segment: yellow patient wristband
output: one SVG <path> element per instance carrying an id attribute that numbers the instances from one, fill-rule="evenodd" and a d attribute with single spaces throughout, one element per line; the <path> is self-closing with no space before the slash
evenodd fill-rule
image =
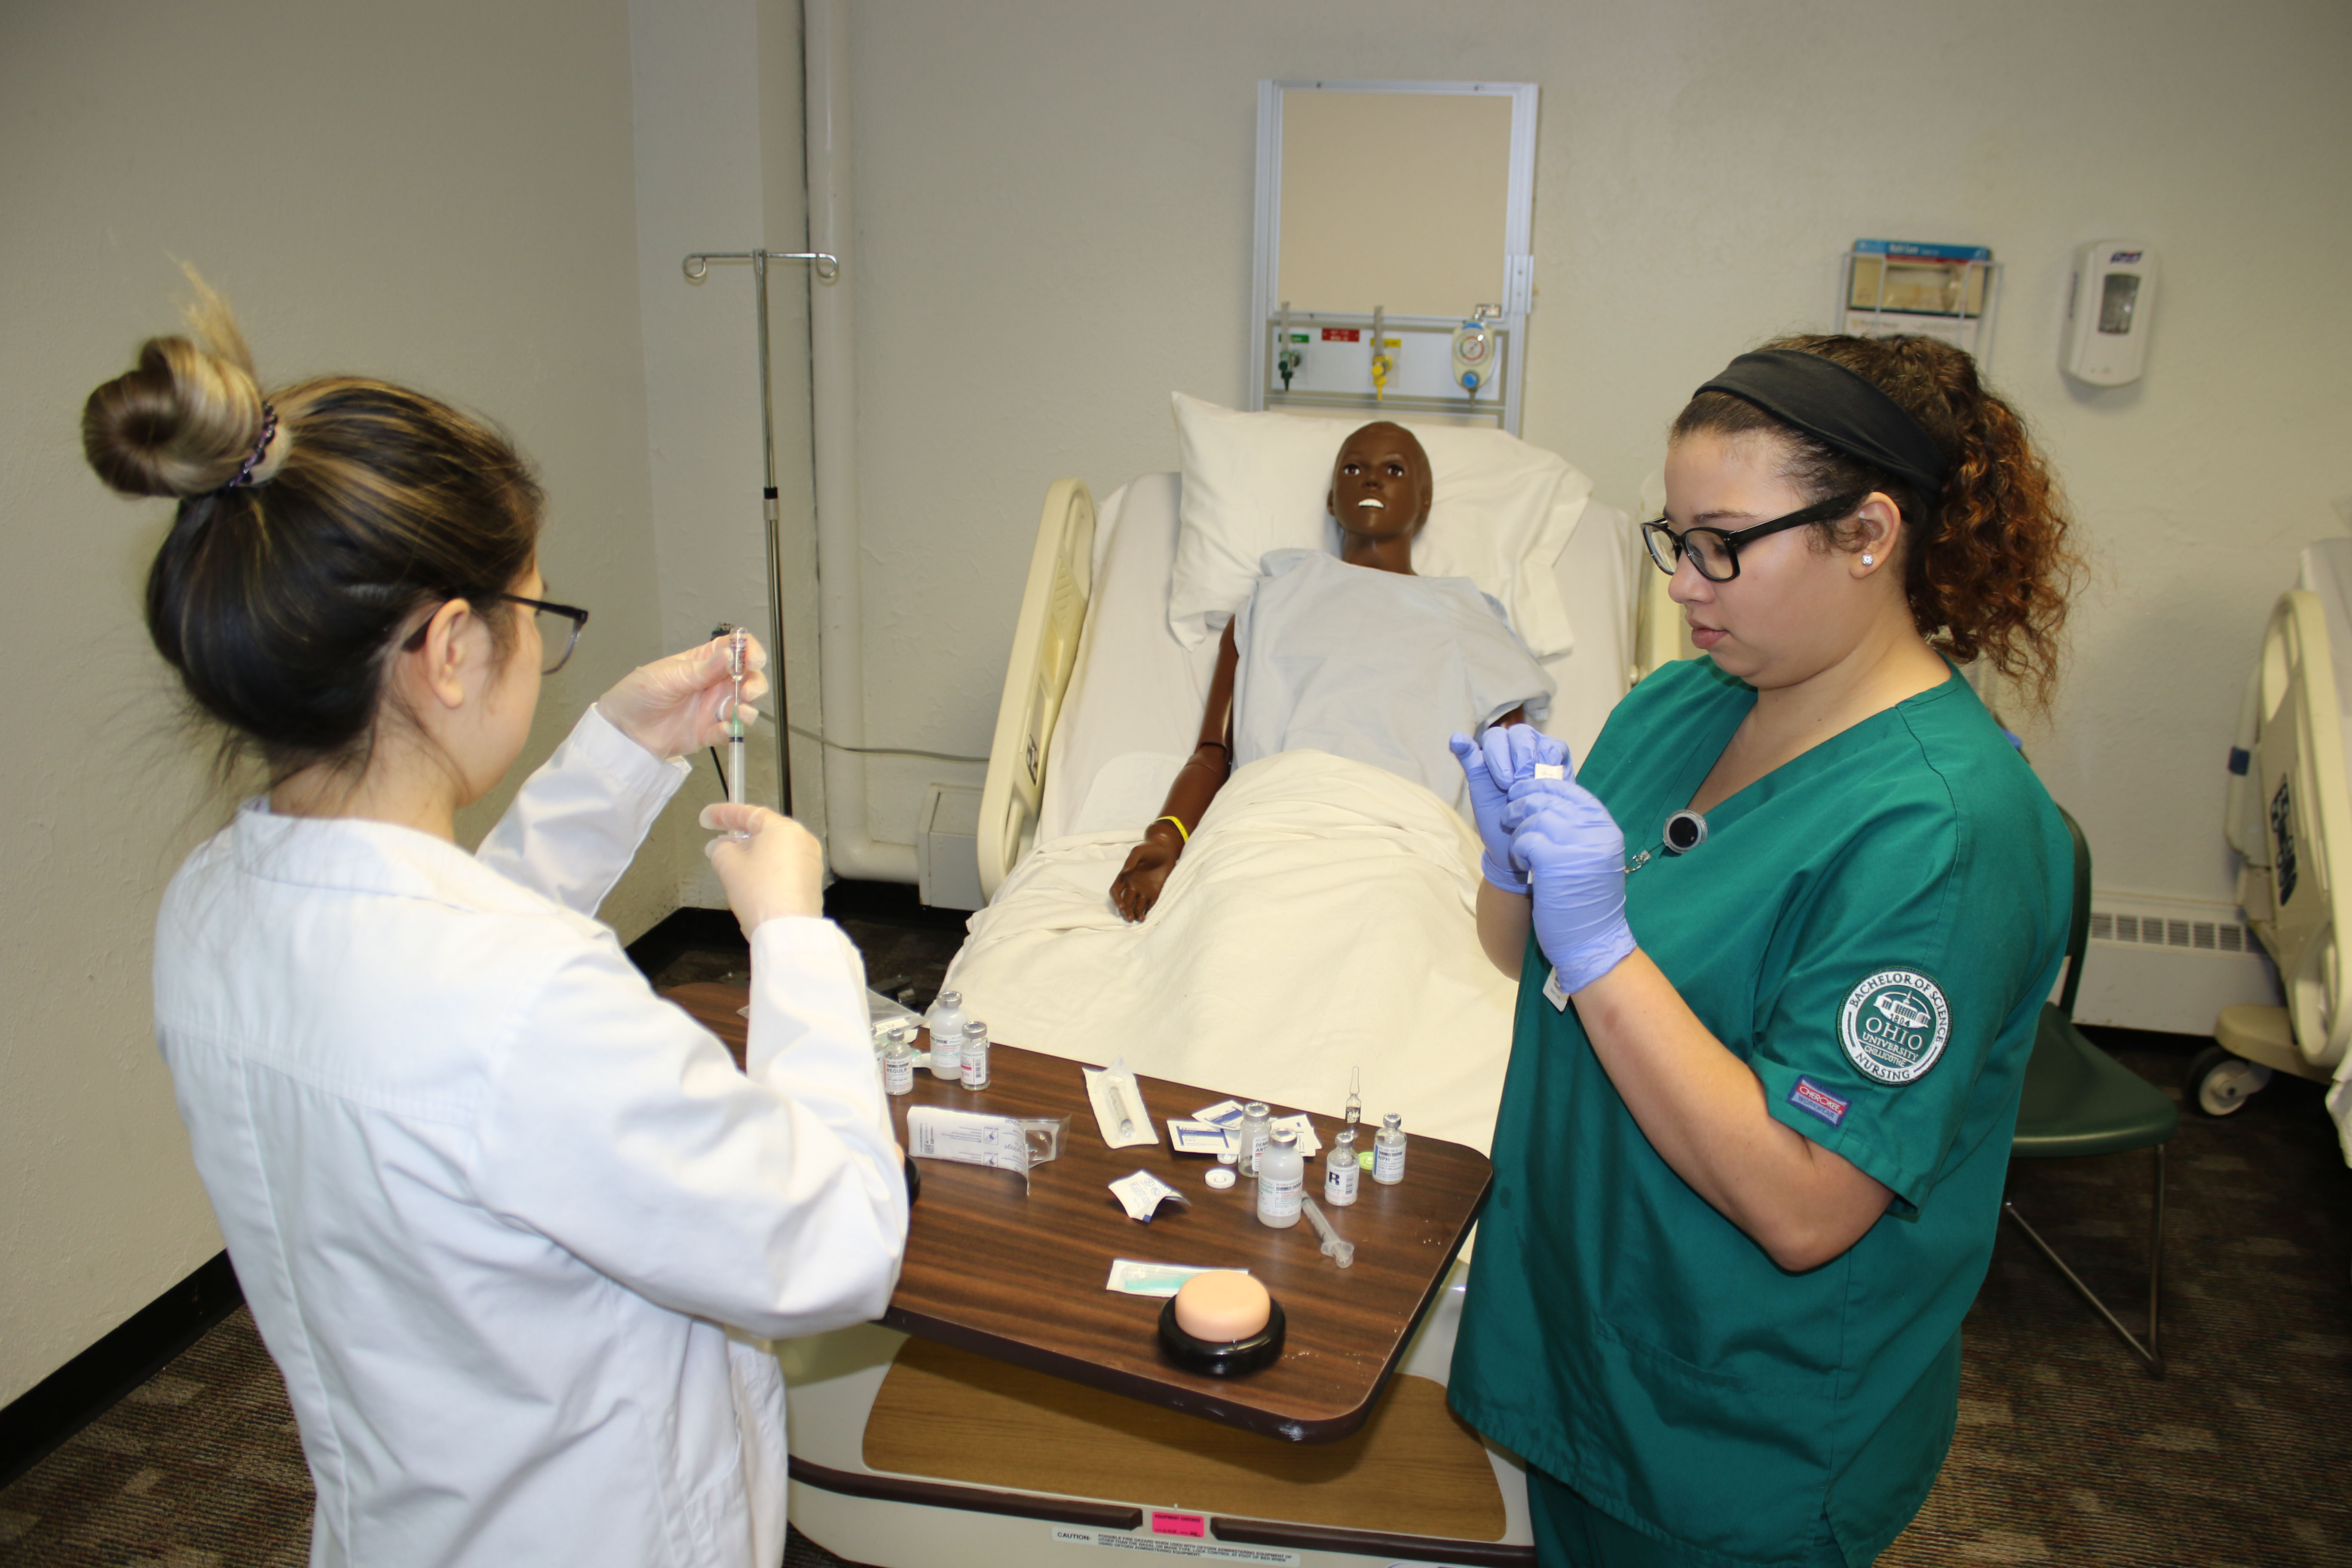
<path id="1" fill-rule="evenodd" d="M 1160 821 L 1164 821 L 1175 826 L 1180 835 L 1180 842 L 1189 845 L 1189 833 L 1181 820 L 1172 815 L 1166 815 L 1155 819 L 1155 824 Z"/>

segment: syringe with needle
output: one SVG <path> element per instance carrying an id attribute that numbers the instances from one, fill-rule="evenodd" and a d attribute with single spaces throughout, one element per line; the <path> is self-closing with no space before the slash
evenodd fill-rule
<path id="1" fill-rule="evenodd" d="M 729 753 L 728 793 L 730 803 L 745 804 L 745 732 L 741 716 L 743 679 L 745 676 L 748 636 L 746 629 L 737 626 L 729 632 L 729 669 L 731 685 L 731 695 L 728 716 Z M 739 840 L 751 837 L 747 830 L 737 828 L 732 836 Z"/>

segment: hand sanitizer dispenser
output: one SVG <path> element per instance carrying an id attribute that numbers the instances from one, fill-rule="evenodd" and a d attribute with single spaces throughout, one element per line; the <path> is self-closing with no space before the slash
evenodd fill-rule
<path id="1" fill-rule="evenodd" d="M 2143 373 L 2158 274 L 2158 262 L 2153 247 L 2138 241 L 2109 240 L 2090 243 L 2077 248 L 2070 300 L 2063 368 L 2068 375 L 2092 385 L 2116 386 L 2136 381 Z"/>

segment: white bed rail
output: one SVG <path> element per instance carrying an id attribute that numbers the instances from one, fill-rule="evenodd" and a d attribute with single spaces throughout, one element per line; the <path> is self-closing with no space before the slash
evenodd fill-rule
<path id="1" fill-rule="evenodd" d="M 1091 592 L 1096 509 L 1088 489 L 1079 479 L 1063 479 L 1050 488 L 1039 525 L 1010 656 L 982 795 L 977 846 L 979 878 L 983 897 L 991 898 L 1013 866 L 1033 847 L 1041 808 L 1048 744 L 1075 663 Z"/>
<path id="2" fill-rule="evenodd" d="M 2352 890 L 2352 825 L 2341 817 L 2352 797 L 2347 784 L 2336 679 L 2319 595 L 2298 588 L 2281 595 L 2266 630 L 2253 691 L 2258 737 L 2249 759 L 2252 777 L 2233 780 L 2231 839 L 2243 857 L 2239 895 L 2250 922 L 2277 963 L 2297 1048 L 2312 1068 L 2334 1068 L 2352 1044 L 2352 1009 L 2342 1005 L 2342 932 L 2336 919 L 2338 898 Z"/>

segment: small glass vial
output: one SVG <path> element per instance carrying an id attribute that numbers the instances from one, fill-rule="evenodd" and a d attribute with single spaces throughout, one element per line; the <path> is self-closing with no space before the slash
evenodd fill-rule
<path id="1" fill-rule="evenodd" d="M 1348 1127 L 1339 1131 L 1326 1157 L 1324 1200 L 1332 1206 L 1349 1206 L 1356 1202 L 1361 1172 L 1356 1146 L 1354 1127 Z"/>
<path id="2" fill-rule="evenodd" d="M 931 1039 L 930 1066 L 934 1078 L 953 1082 L 961 1078 L 961 1050 L 968 1021 L 961 1007 L 960 993 L 946 990 L 940 994 L 924 1018 Z"/>
<path id="3" fill-rule="evenodd" d="M 974 1020 L 965 1026 L 961 1058 L 961 1085 L 968 1089 L 981 1089 L 989 1087 L 989 1040 L 985 1023 Z"/>
<path id="4" fill-rule="evenodd" d="M 1258 1174 L 1259 1156 L 1267 1141 L 1271 1118 L 1270 1108 L 1264 1102 L 1251 1101 L 1244 1106 L 1244 1117 L 1239 1134 L 1241 1143 L 1240 1172 L 1244 1177 Z"/>
<path id="5" fill-rule="evenodd" d="M 1382 1184 L 1396 1184 L 1402 1182 L 1404 1173 L 1406 1149 L 1406 1139 L 1401 1129 L 1401 1113 L 1391 1112 L 1384 1115 L 1383 1125 L 1374 1137 L 1372 1176 L 1374 1181 Z"/>
<path id="6" fill-rule="evenodd" d="M 1256 1182 L 1256 1215 L 1260 1223 L 1273 1228 L 1288 1228 L 1298 1224 L 1304 1184 L 1304 1159 L 1298 1151 L 1296 1131 L 1286 1127 L 1275 1130 L 1259 1157 Z"/>
<path id="7" fill-rule="evenodd" d="M 882 1066 L 884 1086 L 887 1093 L 893 1096 L 908 1095 L 913 1088 L 915 1054 L 904 1034 L 894 1035 L 883 1054 Z"/>

